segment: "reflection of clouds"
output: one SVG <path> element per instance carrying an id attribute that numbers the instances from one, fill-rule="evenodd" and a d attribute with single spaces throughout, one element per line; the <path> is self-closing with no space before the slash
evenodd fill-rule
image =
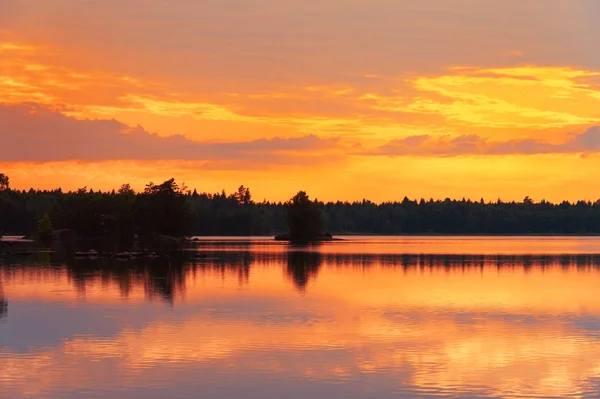
<path id="1" fill-rule="evenodd" d="M 95 363 L 114 364 L 110 378 L 138 375 L 140 379 L 157 370 L 175 373 L 180 369 L 210 366 L 215 378 L 219 375 L 218 370 L 273 372 L 284 378 L 308 378 L 312 380 L 343 380 L 364 378 L 366 374 L 383 373 L 389 376 L 388 384 L 412 385 L 441 391 L 482 389 L 506 398 L 513 393 L 535 395 L 542 392 L 546 395 L 564 396 L 575 391 L 586 381 L 599 376 L 600 364 L 600 348 L 592 338 L 569 329 L 570 324 L 549 317 L 534 324 L 525 324 L 512 319 L 482 319 L 475 327 L 468 330 L 452 315 L 429 313 L 420 318 L 389 319 L 382 313 L 369 312 L 366 317 L 357 318 L 352 316 L 356 309 L 347 307 L 329 313 L 322 323 L 301 325 L 290 323 L 220 320 L 218 316 L 193 318 L 179 323 L 170 323 L 164 320 L 150 324 L 140 331 L 125 329 L 111 340 L 85 336 L 76 337 L 51 351 L 32 356 L 11 356 L 0 361 L 3 372 L 3 385 L 24 387 L 35 380 L 37 385 L 53 384 L 66 378 L 66 370 L 53 372 L 52 378 L 47 378 L 41 370 L 60 370 L 65 365 L 82 366 L 88 370 L 72 380 L 74 384 L 94 384 L 96 380 L 88 378 Z M 404 376 L 400 381 L 395 375 Z"/>
<path id="2" fill-rule="evenodd" d="M 441 339 L 438 345 L 424 347 L 417 353 L 410 351 L 402 354 L 405 362 L 417 371 L 412 378 L 414 384 L 419 386 L 464 387 L 486 385 L 498 395 L 507 396 L 512 392 L 523 396 L 541 394 L 562 396 L 576 392 L 582 382 L 597 375 L 597 369 L 600 364 L 600 350 L 596 348 L 594 340 L 576 340 L 569 336 L 570 331 L 553 331 L 552 325 L 537 331 L 531 331 L 501 324 L 493 326 L 487 326 L 485 331 L 471 335 L 466 335 L 459 332 L 449 333 L 453 336 Z"/>
<path id="3" fill-rule="evenodd" d="M 565 398 L 600 378 L 600 348 L 597 344 L 600 321 L 600 302 L 596 294 L 600 274 L 590 266 L 560 268 L 556 262 L 537 268 L 453 267 L 392 267 L 375 259 L 368 268 L 347 266 L 326 255 L 315 263 L 300 257 L 291 262 L 249 259 L 249 278 L 240 284 L 238 268 L 207 264 L 178 272 L 185 287 L 185 300 L 176 300 L 171 311 L 155 313 L 137 328 L 132 325 L 133 316 L 127 312 L 119 317 L 118 331 L 108 335 L 74 333 L 52 347 L 39 347 L 25 355 L 5 351 L 0 358 L 0 388 L 23 395 L 36 395 L 59 386 L 75 386 L 82 389 L 108 385 L 107 389 L 133 388 L 142 381 L 151 381 L 159 374 L 163 385 L 185 383 L 191 372 L 204 387 L 227 383 L 225 375 L 245 376 L 258 372 L 257 381 L 298 379 L 312 383 L 365 382 L 376 377 L 381 390 L 406 392 L 406 397 L 414 397 L 420 393 L 507 397 L 545 395 Z M 35 290 L 45 290 L 46 300 L 52 298 L 50 286 L 41 279 L 29 283 L 26 275 L 19 276 L 24 292 L 8 275 L 8 293 L 21 301 L 36 295 Z M 91 303 L 120 297 L 118 283 L 101 286 L 97 280 L 87 281 L 86 297 Z M 300 277 L 309 276 L 311 290 L 305 297 L 290 293 L 289 275 L 280 271 L 284 267 L 299 266 Z M 132 292 L 142 295 L 120 305 L 123 309 L 138 308 L 147 280 L 127 278 L 134 283 Z M 53 276 L 55 295 L 65 302 L 71 301 L 60 288 L 69 287 L 72 281 Z M 316 282 L 305 272 L 319 270 Z M 104 297 L 95 297 L 95 291 L 104 293 Z M 301 389 L 293 394 L 306 393 Z"/>
<path id="4" fill-rule="evenodd" d="M 194 336 L 189 333 L 198 333 L 198 328 L 183 326 L 179 328 L 167 325 L 160 324 L 151 326 L 139 333 L 132 331 L 124 331 L 113 339 L 97 339 L 76 338 L 64 345 L 64 354 L 75 358 L 88 357 L 99 359 L 116 359 L 130 371 L 138 371 L 145 368 L 163 365 L 212 361 L 229 357 L 235 342 L 228 338 Z M 193 327 L 200 327 L 195 323 Z"/>

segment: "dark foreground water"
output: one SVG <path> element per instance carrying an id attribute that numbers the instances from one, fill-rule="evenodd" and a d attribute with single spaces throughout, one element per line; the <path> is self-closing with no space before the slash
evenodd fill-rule
<path id="1" fill-rule="evenodd" d="M 291 398 L 598 398 L 600 387 L 600 238 L 353 238 L 312 248 L 289 248 L 286 244 L 257 240 L 215 240 L 198 243 L 198 250 L 206 256 L 195 260 L 193 251 L 185 252 L 183 261 L 158 259 L 133 262 L 71 259 L 41 253 L 27 258 L 0 257 L 0 398 L 145 398 Z"/>

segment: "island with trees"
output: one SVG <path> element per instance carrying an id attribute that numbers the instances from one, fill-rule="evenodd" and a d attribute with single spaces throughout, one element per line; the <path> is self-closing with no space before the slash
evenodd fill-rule
<path id="1" fill-rule="evenodd" d="M 274 239 L 282 241 L 288 241 L 294 243 L 303 244 L 313 242 L 334 240 L 332 235 L 324 232 L 323 214 L 317 203 L 310 200 L 306 192 L 300 191 L 285 205 L 287 209 L 287 220 L 289 229 L 288 233 L 276 235 Z"/>

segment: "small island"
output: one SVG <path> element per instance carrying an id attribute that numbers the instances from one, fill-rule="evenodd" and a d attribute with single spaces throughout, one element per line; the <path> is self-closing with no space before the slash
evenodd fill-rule
<path id="1" fill-rule="evenodd" d="M 274 240 L 281 241 L 288 241 L 292 243 L 303 244 L 312 242 L 333 241 L 334 239 L 331 234 L 324 232 L 324 224 L 323 215 L 318 206 L 318 201 L 311 201 L 305 191 L 300 191 L 290 200 L 285 205 L 287 209 L 287 217 L 289 233 L 276 235 Z"/>

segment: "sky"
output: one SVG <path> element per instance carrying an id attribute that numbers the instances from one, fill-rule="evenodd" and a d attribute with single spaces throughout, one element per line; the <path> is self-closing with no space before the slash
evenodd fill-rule
<path id="1" fill-rule="evenodd" d="M 457 198 L 519 200 L 529 196 L 536 200 L 597 200 L 600 196 L 600 54 L 598 50 L 600 3 L 596 0 L 532 0 L 528 2 L 480 0 L 251 0 L 101 0 L 1 0 L 0 9 L 0 171 L 10 176 L 12 188 L 112 189 L 129 182 L 136 189 L 172 178 L 200 191 L 234 191 L 240 184 L 250 187 L 255 200 L 286 200 L 300 189 L 321 200 L 357 200 L 390 201 L 405 198 Z"/>

